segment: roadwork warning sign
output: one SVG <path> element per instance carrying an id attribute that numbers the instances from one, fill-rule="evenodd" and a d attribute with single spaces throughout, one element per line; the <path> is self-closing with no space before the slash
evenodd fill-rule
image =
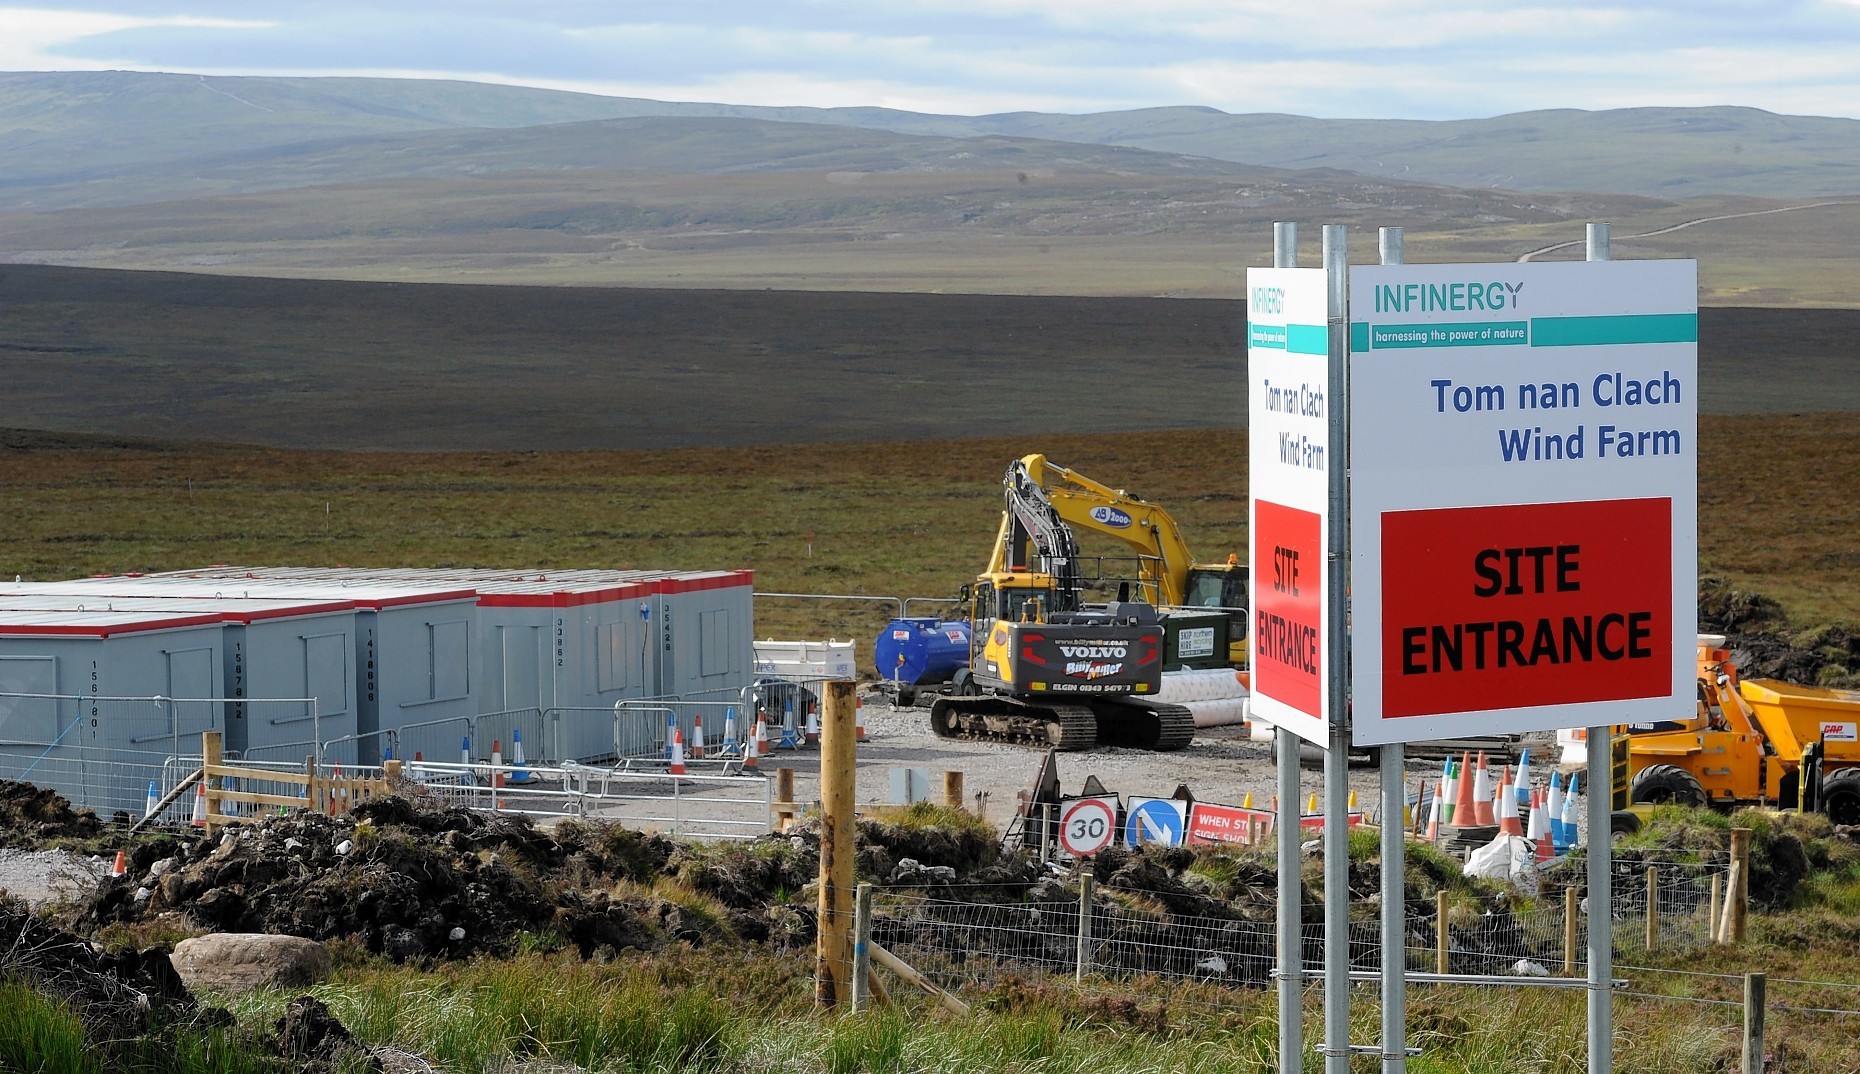
<path id="1" fill-rule="evenodd" d="M 1357 267 L 1351 272 L 1351 577 L 1353 738 L 1363 744 L 1667 719 L 1692 709 L 1697 557 L 1697 265 L 1689 261 Z"/>

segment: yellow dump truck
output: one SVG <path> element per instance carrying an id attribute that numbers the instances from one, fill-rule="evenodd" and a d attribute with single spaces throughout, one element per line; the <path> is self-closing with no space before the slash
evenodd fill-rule
<path id="1" fill-rule="evenodd" d="M 1825 812 L 1837 824 L 1860 824 L 1860 691 L 1840 690 L 1761 679 L 1741 681 L 1721 638 L 1702 635 L 1699 644 L 1698 700 L 1691 717 L 1662 723 L 1629 727 L 1629 797 L 1636 803 L 1671 802 L 1725 807 L 1759 805 Z"/>

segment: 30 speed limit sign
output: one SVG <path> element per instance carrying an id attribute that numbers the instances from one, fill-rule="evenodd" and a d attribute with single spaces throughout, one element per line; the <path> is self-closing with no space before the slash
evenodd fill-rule
<path id="1" fill-rule="evenodd" d="M 1062 805 L 1060 839 L 1060 845 L 1063 852 L 1073 857 L 1087 857 L 1109 846 L 1114 840 L 1117 830 L 1116 820 L 1117 802 L 1116 797 L 1091 797 L 1065 800 Z"/>

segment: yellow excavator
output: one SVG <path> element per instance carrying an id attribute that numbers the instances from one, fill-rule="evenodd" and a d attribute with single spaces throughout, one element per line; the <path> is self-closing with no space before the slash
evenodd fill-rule
<path id="1" fill-rule="evenodd" d="M 1164 632 L 1155 605 L 1137 599 L 1085 605 L 1076 539 L 1048 494 L 1021 459 L 1009 467 L 1005 480 L 1006 507 L 986 571 L 961 592 L 970 625 L 969 660 L 953 677 L 950 692 L 935 698 L 930 715 L 933 732 L 945 738 L 976 738 L 1072 751 L 1107 745 L 1156 750 L 1181 749 L 1192 741 L 1196 724 L 1189 708 L 1155 700 L 1164 664 Z"/>
<path id="2" fill-rule="evenodd" d="M 1232 555 L 1222 563 L 1196 563 L 1178 526 L 1167 510 L 1125 490 L 1115 489 L 1053 462 L 1041 454 L 1029 454 L 1013 464 L 1029 482 L 1039 487 L 1061 520 L 1073 527 L 1102 534 L 1134 549 L 1137 560 L 1135 597 L 1158 607 L 1207 609 L 1226 612 L 1226 661 L 1234 667 L 1246 667 L 1248 655 L 1249 568 Z"/>

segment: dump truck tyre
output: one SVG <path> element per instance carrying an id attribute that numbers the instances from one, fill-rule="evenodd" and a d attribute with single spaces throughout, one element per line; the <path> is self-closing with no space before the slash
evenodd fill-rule
<path id="1" fill-rule="evenodd" d="M 1644 769 L 1635 775 L 1630 786 L 1630 801 L 1654 804 L 1674 804 L 1692 807 L 1703 807 L 1707 801 L 1703 788 L 1692 773 L 1671 764 L 1657 764 Z"/>
<path id="2" fill-rule="evenodd" d="M 1823 808 L 1832 823 L 1844 825 L 1860 825 L 1860 768 L 1847 768 L 1829 774 L 1823 783 L 1822 794 Z"/>

